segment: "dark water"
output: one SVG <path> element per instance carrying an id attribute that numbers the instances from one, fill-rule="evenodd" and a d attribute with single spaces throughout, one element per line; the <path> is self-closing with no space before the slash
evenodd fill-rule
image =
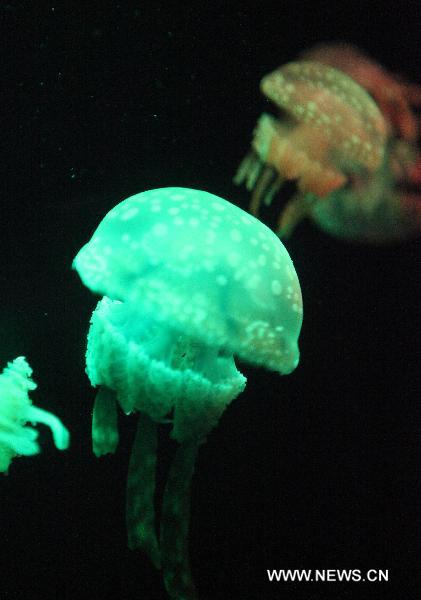
<path id="1" fill-rule="evenodd" d="M 71 600 L 87 593 L 91 598 L 156 599 L 165 597 L 159 575 L 141 554 L 127 551 L 124 524 L 126 470 L 135 422 L 122 418 L 121 445 L 116 455 L 97 461 L 90 452 L 90 421 L 93 392 L 84 373 L 84 348 L 90 313 L 97 301 L 70 269 L 72 259 L 107 211 L 123 198 L 146 189 L 177 185 L 208 190 L 247 208 L 248 192 L 234 187 L 230 180 L 248 146 L 254 123 L 266 105 L 258 90 L 259 79 L 316 42 L 339 39 L 357 44 L 388 67 L 421 83 L 419 55 L 419 7 L 406 2 L 380 13 L 351 5 L 345 11 L 332 1 L 305 7 L 299 3 L 229 3 L 215 1 L 206 3 L 136 2 L 45 3 L 19 2 L 1 3 L 3 108 L 2 136 L 0 365 L 22 354 L 28 358 L 39 386 L 33 402 L 58 414 L 72 432 L 71 449 L 62 455 L 53 449 L 48 432 L 42 432 L 43 452 L 39 457 L 16 460 L 1 485 L 0 600 Z M 286 378 L 243 366 L 249 380 L 246 391 L 232 404 L 200 453 L 193 489 L 191 535 L 192 568 L 201 599 L 234 599 L 416 598 L 421 581 L 419 568 L 420 426 L 420 246 L 418 241 L 381 249 L 356 246 L 331 239 L 310 225 L 302 224 L 287 245 L 302 285 L 305 318 L 301 338 L 301 365 Z M 389 569 L 390 583 L 294 584 L 268 583 L 266 569 Z M 164 470 L 173 449 L 163 431 L 161 443 Z"/>

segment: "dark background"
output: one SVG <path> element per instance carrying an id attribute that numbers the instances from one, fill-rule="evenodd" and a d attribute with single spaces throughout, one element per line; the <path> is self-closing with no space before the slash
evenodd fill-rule
<path id="1" fill-rule="evenodd" d="M 156 599 L 165 597 L 160 577 L 142 554 L 126 550 L 124 511 L 126 470 L 135 420 L 121 418 L 121 443 L 116 455 L 99 460 L 91 456 L 90 421 L 94 394 L 84 373 L 84 355 L 89 316 L 97 301 L 70 269 L 72 259 L 110 208 L 127 196 L 153 187 L 184 186 L 208 190 L 246 208 L 250 195 L 230 182 L 238 164 L 247 150 L 255 121 L 266 105 L 257 88 L 262 76 L 319 41 L 340 40 L 355 43 L 389 68 L 421 83 L 418 3 L 385 4 L 380 12 L 369 4 L 232 2 L 96 2 L 0 2 L 2 91 L 1 261 L 0 366 L 24 353 L 40 386 L 33 395 L 34 403 L 57 413 L 72 432 L 71 450 L 62 454 L 53 449 L 49 433 L 42 430 L 43 453 L 38 457 L 16 460 L 1 481 L 0 599 L 20 600 L 92 598 Z M 325 599 L 416 598 L 421 584 L 417 546 L 420 522 L 420 381 L 419 240 L 384 248 L 359 246 L 332 239 L 309 224 L 302 224 L 287 245 L 301 280 L 304 304 L 300 367 L 288 378 L 240 365 L 248 379 L 247 389 L 229 408 L 199 455 L 192 497 L 191 545 L 192 567 L 201 599 Z M 268 584 L 266 568 L 389 569 L 390 584 Z M 162 431 L 160 486 L 174 448 Z"/>

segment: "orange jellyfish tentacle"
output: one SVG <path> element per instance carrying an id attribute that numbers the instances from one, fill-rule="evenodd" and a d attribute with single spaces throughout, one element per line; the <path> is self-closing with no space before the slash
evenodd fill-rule
<path id="1" fill-rule="evenodd" d="M 300 194 L 296 194 L 287 204 L 279 217 L 275 232 L 283 239 L 288 239 L 298 223 L 310 215 L 313 204 L 315 200 L 315 196 L 311 194 L 304 195 Z"/>
<path id="2" fill-rule="evenodd" d="M 254 188 L 252 193 L 251 200 L 249 207 L 249 212 L 256 216 L 259 214 L 259 210 L 262 199 L 266 197 L 265 193 L 269 188 L 272 181 L 276 175 L 273 168 L 269 167 L 265 167 Z"/>
<path id="3" fill-rule="evenodd" d="M 233 183 L 237 185 L 241 185 L 247 177 L 252 164 L 255 160 L 255 156 L 253 152 L 249 152 L 244 158 L 240 164 L 233 179 Z"/>

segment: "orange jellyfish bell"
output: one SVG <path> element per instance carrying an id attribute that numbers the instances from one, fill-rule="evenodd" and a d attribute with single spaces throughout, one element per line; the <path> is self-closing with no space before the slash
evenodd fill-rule
<path id="1" fill-rule="evenodd" d="M 323 198 L 346 185 L 351 173 L 373 173 L 383 161 L 387 129 L 385 121 L 376 104 L 366 91 L 343 72 L 320 63 L 309 61 L 300 61 L 286 64 L 262 79 L 261 90 L 286 115 L 278 119 L 265 113 L 261 116 L 255 129 L 252 144 L 252 152 L 245 157 L 233 179 L 236 184 L 246 183 L 248 189 L 253 190 L 250 211 L 254 214 L 258 214 L 261 201 L 268 205 L 285 180 L 296 180 L 298 193 L 288 204 L 279 219 L 278 232 L 285 235 L 308 213 L 310 198 Z"/>
<path id="2" fill-rule="evenodd" d="M 419 120 L 412 107 L 421 107 L 421 86 L 407 82 L 399 76 L 389 72 L 357 48 L 349 44 L 341 43 L 319 44 L 302 54 L 303 60 L 314 60 L 338 69 L 347 74 L 366 90 L 374 98 L 386 120 L 390 130 L 390 134 L 400 137 L 409 142 L 413 142 L 417 139 L 419 132 Z"/>

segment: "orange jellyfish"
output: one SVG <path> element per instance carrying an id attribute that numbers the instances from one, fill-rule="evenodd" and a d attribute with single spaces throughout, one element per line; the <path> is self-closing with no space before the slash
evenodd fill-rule
<path id="1" fill-rule="evenodd" d="M 316 61 L 340 70 L 347 74 L 368 92 L 373 97 L 386 120 L 390 129 L 390 134 L 400 137 L 409 142 L 413 142 L 417 139 L 419 132 L 419 119 L 412 107 L 421 108 L 421 86 L 409 83 L 399 76 L 392 74 L 367 56 L 357 48 L 351 45 L 342 43 L 320 44 L 302 54 L 302 59 Z"/>
<path id="2" fill-rule="evenodd" d="M 282 111 L 280 119 L 264 113 L 258 121 L 252 142 L 252 150 L 241 163 L 234 178 L 234 183 L 239 184 L 245 182 L 247 188 L 252 191 L 250 213 L 257 215 L 262 201 L 269 206 L 285 180 L 295 180 L 298 188 L 297 194 L 290 200 L 279 219 L 277 230 L 281 235 L 288 235 L 299 221 L 310 213 L 314 200 L 323 198 L 347 185 L 354 173 L 364 176 L 375 172 L 383 162 L 387 129 L 385 121 L 375 102 L 364 89 L 343 72 L 321 63 L 309 61 L 301 61 L 286 64 L 261 80 L 261 91 Z"/>
<path id="3" fill-rule="evenodd" d="M 385 162 L 376 174 L 361 181 L 357 177 L 349 188 L 341 190 L 329 197 L 325 203 L 316 202 L 311 211 L 312 218 L 323 230 L 347 239 L 376 243 L 391 242 L 406 239 L 420 234 L 421 228 L 421 155 L 418 148 L 420 119 L 415 109 L 421 109 L 421 86 L 407 82 L 401 77 L 390 73 L 355 47 L 347 44 L 320 44 L 300 55 L 306 60 L 314 60 L 341 70 L 351 77 L 373 97 L 386 120 L 389 139 Z"/>

